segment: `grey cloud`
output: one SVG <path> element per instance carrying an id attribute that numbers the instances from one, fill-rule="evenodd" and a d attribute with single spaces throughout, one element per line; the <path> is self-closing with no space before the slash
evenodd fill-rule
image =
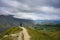
<path id="1" fill-rule="evenodd" d="M 60 8 L 60 0 L 17 0 L 20 2 L 31 5 L 32 6 L 54 6 L 52 7 Z"/>
<path id="2" fill-rule="evenodd" d="M 49 20 L 53 19 L 57 20 L 55 19 L 60 19 L 60 4 L 59 6 L 60 1 L 58 0 L 0 0 L 0 15 L 3 14 L 4 15 L 8 15 L 6 14 L 10 15 L 14 15 L 14 17 L 19 18 L 33 19 L 36 20 L 45 19 L 49 19 Z"/>

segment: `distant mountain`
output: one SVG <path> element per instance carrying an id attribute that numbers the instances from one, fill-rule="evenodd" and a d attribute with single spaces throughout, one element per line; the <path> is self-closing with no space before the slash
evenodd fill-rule
<path id="1" fill-rule="evenodd" d="M 60 20 L 35 20 L 36 23 L 41 23 L 39 24 L 45 23 L 49 23 L 60 24 Z"/>
<path id="2" fill-rule="evenodd" d="M 15 18 L 11 15 L 7 16 L 3 15 L 0 15 L 0 31 L 1 29 L 0 33 L 2 30 L 6 30 L 5 29 L 10 27 L 19 26 L 20 24 L 21 22 L 23 26 L 33 26 L 34 25 L 34 21 L 33 20 L 23 19 L 19 19 Z"/>

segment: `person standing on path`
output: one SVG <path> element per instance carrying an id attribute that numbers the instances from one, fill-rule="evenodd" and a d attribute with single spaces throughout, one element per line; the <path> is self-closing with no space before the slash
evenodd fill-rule
<path id="1" fill-rule="evenodd" d="M 20 24 L 21 28 L 23 26 L 21 22 Z"/>

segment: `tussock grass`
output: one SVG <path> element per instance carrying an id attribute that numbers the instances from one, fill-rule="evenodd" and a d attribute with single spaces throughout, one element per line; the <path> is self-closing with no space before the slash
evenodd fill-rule
<path id="1" fill-rule="evenodd" d="M 13 38 L 9 36 L 7 37 L 6 37 L 0 40 L 13 40 Z"/>
<path id="2" fill-rule="evenodd" d="M 54 32 L 50 32 L 46 33 L 50 36 L 52 36 L 50 37 L 54 40 L 60 40 L 60 31 L 56 31 Z"/>
<path id="3" fill-rule="evenodd" d="M 14 34 L 19 32 L 23 30 L 22 29 L 18 27 L 11 27 L 11 28 L 7 30 L 0 35 L 0 38 L 3 38 L 4 35 Z"/>
<path id="4" fill-rule="evenodd" d="M 27 28 L 29 35 L 30 33 L 31 39 L 32 40 L 52 40 L 50 36 L 43 32 L 40 32 L 36 30 L 29 28 Z"/>
<path id="5" fill-rule="evenodd" d="M 37 30 L 30 28 L 27 27 L 28 33 L 30 34 L 31 38 L 31 40 L 60 40 L 60 31 L 56 31 L 52 32 L 50 31 L 46 32 L 48 31 L 43 31 Z"/>

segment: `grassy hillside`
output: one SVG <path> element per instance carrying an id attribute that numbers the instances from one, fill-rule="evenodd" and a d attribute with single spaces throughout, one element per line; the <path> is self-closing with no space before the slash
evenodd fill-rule
<path id="1" fill-rule="evenodd" d="M 51 32 L 50 30 L 49 32 L 43 31 L 38 30 L 40 31 L 38 31 L 34 29 L 28 28 L 27 28 L 29 33 L 31 36 L 31 40 L 60 40 L 60 32 L 58 31 Z"/>
<path id="2" fill-rule="evenodd" d="M 29 40 L 60 40 L 60 31 L 48 31 L 50 30 L 46 31 L 34 29 L 32 27 L 30 28 L 26 27 L 26 28 L 28 32 L 31 37 L 31 39 Z M 0 38 L 2 38 L 2 40 L 15 40 L 13 39 L 17 40 L 18 36 L 11 37 L 13 36 L 4 37 L 4 35 L 16 34 L 17 33 L 21 31 L 22 31 L 22 29 L 18 27 L 13 27 L 9 29 L 4 32 L 0 35 Z M 23 34 L 22 39 L 24 36 Z M 23 40 L 24 40 L 24 39 L 23 38 Z"/>
<path id="3" fill-rule="evenodd" d="M 50 37 L 51 35 L 52 40 L 60 40 L 60 31 L 57 31 L 53 32 L 49 32 L 47 33 Z"/>
<path id="4" fill-rule="evenodd" d="M 3 38 L 4 35 L 8 35 L 17 33 L 23 30 L 18 27 L 11 27 L 11 28 L 7 30 L 0 35 L 0 38 Z M 7 39 L 8 39 L 8 38 L 7 37 Z"/>

